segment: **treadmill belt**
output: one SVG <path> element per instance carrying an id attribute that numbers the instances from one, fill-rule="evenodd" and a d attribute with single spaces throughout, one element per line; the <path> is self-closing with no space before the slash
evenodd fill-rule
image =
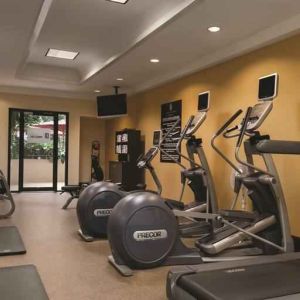
<path id="1" fill-rule="evenodd" d="M 219 270 L 199 272 L 195 274 L 185 275 L 178 280 L 178 285 L 191 295 L 197 299 L 221 300 L 257 300 L 281 297 L 289 295 L 298 294 L 298 299 L 300 299 L 300 259 L 292 261 L 243 266 L 231 269 L 228 268 Z"/>
<path id="2" fill-rule="evenodd" d="M 12 255 L 25 254 L 26 250 L 23 241 L 17 228 L 18 227 L 12 226 L 9 226 L 5 227 L 0 227 L 0 256 Z"/>
<path id="3" fill-rule="evenodd" d="M 38 273 L 35 266 L 31 265 L 27 265 L 23 266 L 18 266 L 14 267 L 0 268 L 0 296 L 1 300 L 49 300 L 46 292 L 42 282 Z"/>

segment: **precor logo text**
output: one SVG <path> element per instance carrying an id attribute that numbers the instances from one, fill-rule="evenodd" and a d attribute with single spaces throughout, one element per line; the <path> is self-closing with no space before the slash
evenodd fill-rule
<path id="1" fill-rule="evenodd" d="M 112 211 L 112 209 L 98 209 L 94 210 L 94 215 L 97 217 L 106 217 L 110 215 Z"/>
<path id="2" fill-rule="evenodd" d="M 167 232 L 165 229 L 161 229 L 159 230 L 155 230 L 139 231 L 135 231 L 133 235 L 134 239 L 137 241 L 155 240 L 162 239 L 166 239 L 168 236 Z"/>

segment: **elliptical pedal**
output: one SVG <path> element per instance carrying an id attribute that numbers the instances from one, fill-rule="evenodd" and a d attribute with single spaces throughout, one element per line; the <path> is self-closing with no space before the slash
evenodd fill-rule
<path id="1" fill-rule="evenodd" d="M 183 223 L 179 224 L 179 231 L 181 236 L 184 237 L 193 237 L 206 236 L 211 235 L 213 229 L 211 223 L 203 221 L 201 222 L 191 222 Z"/>
<path id="2" fill-rule="evenodd" d="M 217 230 L 219 231 L 212 234 L 214 235 L 209 236 L 210 237 L 204 236 L 198 239 L 195 243 L 196 246 L 200 249 L 201 249 L 201 245 L 210 244 L 214 244 L 228 237 L 237 232 L 239 231 L 235 228 L 227 226 L 225 226 Z M 249 222 L 234 222 L 235 225 L 243 229 L 244 229 L 251 225 L 251 223 Z"/>
<path id="3" fill-rule="evenodd" d="M 232 228 L 227 231 L 232 233 L 222 239 L 218 239 L 214 242 L 206 243 L 201 244 L 198 240 L 195 244 L 200 250 L 210 255 L 215 255 L 226 249 L 230 248 L 240 241 L 248 238 L 247 234 L 237 229 L 235 233 L 230 230 Z M 244 224 L 245 227 L 238 226 L 243 230 L 245 230 L 251 234 L 255 234 L 264 230 L 276 223 L 276 218 L 272 215 L 259 220 L 253 223 Z"/>

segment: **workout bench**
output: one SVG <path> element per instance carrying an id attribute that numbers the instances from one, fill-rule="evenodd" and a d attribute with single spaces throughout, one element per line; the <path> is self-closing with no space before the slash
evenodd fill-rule
<path id="1" fill-rule="evenodd" d="M 79 198 L 80 193 L 82 192 L 85 187 L 86 187 L 93 182 L 79 182 L 79 184 L 77 185 L 67 185 L 62 187 L 62 191 L 61 194 L 65 193 L 69 193 L 70 195 L 66 202 L 63 206 L 62 209 L 67 209 L 70 204 L 73 200 L 74 199 Z M 103 181 L 104 177 L 104 174 L 102 169 L 97 158 L 97 157 L 92 156 L 92 166 L 96 180 L 97 181 Z"/>

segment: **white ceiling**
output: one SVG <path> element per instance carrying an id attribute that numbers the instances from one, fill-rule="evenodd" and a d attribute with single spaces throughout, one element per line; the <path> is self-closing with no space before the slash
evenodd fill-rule
<path id="1" fill-rule="evenodd" d="M 103 0 L 24 0 L 0 0 L 0 91 L 45 95 L 51 95 L 91 99 L 95 98 L 94 89 L 100 89 L 104 95 L 112 91 L 111 86 L 119 84 L 126 91 L 132 93 L 150 88 L 265 45 L 300 31 L 300 0 L 140 0 L 129 0 L 127 4 L 123 5 Z M 53 48 L 81 52 L 74 61 L 46 57 L 45 55 L 49 48 Z M 207 28 L 214 25 L 220 26 L 223 30 L 214 34 L 208 32 Z M 159 64 L 150 64 L 149 59 L 155 57 L 161 59 Z M 119 77 L 124 77 L 123 83 L 115 80 Z"/>

